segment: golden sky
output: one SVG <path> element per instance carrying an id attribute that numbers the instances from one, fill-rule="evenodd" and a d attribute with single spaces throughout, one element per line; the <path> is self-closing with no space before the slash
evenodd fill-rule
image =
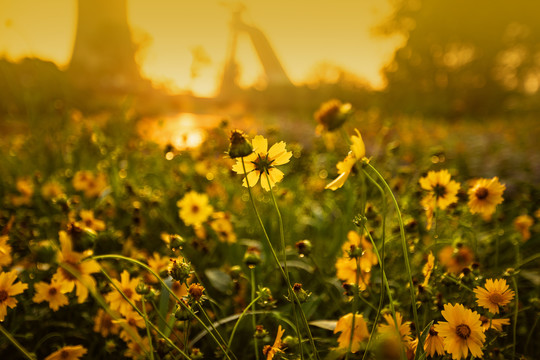
<path id="1" fill-rule="evenodd" d="M 373 35 L 373 28 L 387 17 L 391 9 L 386 0 L 275 0 L 271 1 L 255 0 L 243 0 L 248 9 L 244 15 L 245 22 L 257 26 L 267 35 L 285 70 L 293 82 L 300 84 L 306 81 L 316 65 L 325 62 L 333 63 L 359 75 L 376 87 L 383 86 L 379 69 L 391 59 L 394 50 L 403 40 L 398 37 L 389 38 Z M 229 34 L 230 11 L 217 0 L 128 0 L 128 17 L 132 28 L 134 40 L 141 45 L 138 60 L 144 75 L 175 90 L 191 89 L 198 95 L 211 95 L 216 90 L 225 59 Z M 61 68 L 68 64 L 74 40 L 77 7 L 76 0 L 0 0 L 0 56 L 15 60 L 25 56 L 35 56 L 56 62 Z M 248 36 L 240 38 L 237 58 L 242 70 L 241 83 L 246 84 L 254 83 L 262 70 Z M 210 64 L 202 68 L 198 77 L 191 78 L 192 49 L 201 47 L 211 60 Z"/>

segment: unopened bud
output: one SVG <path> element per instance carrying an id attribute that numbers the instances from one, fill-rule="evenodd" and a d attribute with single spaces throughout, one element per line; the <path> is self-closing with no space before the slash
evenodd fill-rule
<path id="1" fill-rule="evenodd" d="M 202 285 L 195 283 L 193 284 L 191 284 L 188 290 L 188 293 L 193 300 L 193 301 L 198 302 L 202 297 L 205 289 Z"/>
<path id="2" fill-rule="evenodd" d="M 252 269 L 257 266 L 261 262 L 260 251 L 258 248 L 254 247 L 249 247 L 246 251 L 243 261 L 250 269 Z"/>
<path id="3" fill-rule="evenodd" d="M 136 293 L 140 295 L 147 295 L 150 291 L 150 289 L 143 280 L 140 280 L 135 289 Z"/>
<path id="4" fill-rule="evenodd" d="M 172 259 L 171 258 L 172 264 L 169 270 L 169 274 L 173 279 L 178 281 L 181 283 L 185 283 L 191 274 L 191 265 L 190 263 L 185 261 L 186 260 L 182 260 L 182 262 L 178 262 L 174 259 Z"/>
<path id="5" fill-rule="evenodd" d="M 302 287 L 302 284 L 298 283 L 295 283 L 293 287 L 293 290 L 297 298 L 300 303 L 303 303 L 307 301 L 311 294 L 311 292 L 309 292 L 305 291 Z"/>
<path id="6" fill-rule="evenodd" d="M 230 143 L 229 147 L 228 154 L 231 158 L 244 157 L 252 153 L 253 151 L 253 147 L 247 139 L 243 132 L 239 130 L 234 130 L 231 134 L 230 139 Z"/>
<path id="7" fill-rule="evenodd" d="M 308 256 L 311 254 L 312 248 L 312 243 L 308 240 L 302 240 L 295 243 L 295 246 L 300 257 Z"/>

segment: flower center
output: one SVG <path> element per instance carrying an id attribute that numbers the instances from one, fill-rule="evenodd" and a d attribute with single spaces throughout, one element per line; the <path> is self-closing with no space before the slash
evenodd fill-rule
<path id="1" fill-rule="evenodd" d="M 198 205 L 193 205 L 191 209 L 192 213 L 196 214 L 197 213 L 198 213 L 200 209 Z"/>
<path id="2" fill-rule="evenodd" d="M 491 293 L 488 298 L 491 303 L 495 304 L 499 304 L 503 301 L 503 297 L 501 294 L 497 293 Z"/>
<path id="3" fill-rule="evenodd" d="M 133 291 L 131 289 L 127 288 L 125 289 L 123 290 L 125 291 L 123 291 L 127 298 L 131 298 L 133 294 Z"/>
<path id="4" fill-rule="evenodd" d="M 482 200 L 488 197 L 489 194 L 488 189 L 484 188 L 485 187 L 481 187 L 476 190 L 475 194 L 478 200 Z"/>
<path id="5" fill-rule="evenodd" d="M 446 186 L 439 184 L 438 184 L 433 187 L 433 191 L 435 194 L 437 198 L 446 196 L 447 191 Z"/>
<path id="6" fill-rule="evenodd" d="M 465 340 L 470 336 L 471 332 L 470 328 L 468 325 L 464 324 L 461 324 L 456 327 L 456 334 L 461 338 Z"/>
<path id="7" fill-rule="evenodd" d="M 55 296 L 57 293 L 57 289 L 54 287 L 53 287 L 48 290 L 48 294 L 51 296 Z"/>
<path id="8" fill-rule="evenodd" d="M 0 290 L 0 303 L 4 301 L 8 298 L 8 294 L 7 291 L 3 290 Z"/>
<path id="9" fill-rule="evenodd" d="M 63 359 L 68 359 L 70 354 L 69 353 L 67 350 L 62 350 L 60 354 L 60 358 Z"/>
<path id="10" fill-rule="evenodd" d="M 269 160 L 267 155 L 263 157 L 262 158 L 259 154 L 258 158 L 252 163 L 255 165 L 255 169 L 260 172 L 268 172 L 268 171 L 272 166 L 273 160 Z"/>
<path id="11" fill-rule="evenodd" d="M 438 336 L 438 332 L 435 330 L 434 326 L 431 326 L 429 331 L 429 335 L 433 337 L 436 336 Z"/>

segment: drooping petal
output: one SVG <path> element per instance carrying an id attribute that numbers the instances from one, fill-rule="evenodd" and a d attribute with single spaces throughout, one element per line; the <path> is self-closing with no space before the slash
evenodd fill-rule
<path id="1" fill-rule="evenodd" d="M 325 189 L 329 189 L 334 191 L 342 187 L 347 179 L 349 175 L 349 172 L 345 172 L 341 174 L 335 179 L 330 183 L 325 186 Z"/>
<path id="2" fill-rule="evenodd" d="M 351 146 L 351 150 L 354 154 L 357 160 L 358 160 L 362 159 L 365 155 L 365 145 L 361 136 L 360 132 L 356 129 L 355 130 L 357 136 L 351 136 L 352 145 Z"/>
<path id="3" fill-rule="evenodd" d="M 268 143 L 267 139 L 260 135 L 256 135 L 258 136 L 255 136 L 252 142 L 253 149 L 255 154 L 259 154 L 264 156 L 267 154 L 268 148 Z"/>

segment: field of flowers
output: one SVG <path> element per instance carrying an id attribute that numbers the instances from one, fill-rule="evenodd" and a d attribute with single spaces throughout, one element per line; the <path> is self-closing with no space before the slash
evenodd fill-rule
<path id="1" fill-rule="evenodd" d="M 313 119 L 306 120 L 319 135 L 305 142 L 274 127 L 256 132 L 237 131 L 226 120 L 208 132 L 200 147 L 185 149 L 161 146 L 137 136 L 124 114 L 111 114 L 105 122 L 69 114 L 37 129 L 7 132 L 0 139 L 0 358 L 5 359 L 350 359 L 539 359 L 540 305 L 540 161 L 536 119 L 444 122 L 409 118 L 386 119 L 377 113 L 354 111 L 346 104 L 334 101 L 323 104 Z"/>

